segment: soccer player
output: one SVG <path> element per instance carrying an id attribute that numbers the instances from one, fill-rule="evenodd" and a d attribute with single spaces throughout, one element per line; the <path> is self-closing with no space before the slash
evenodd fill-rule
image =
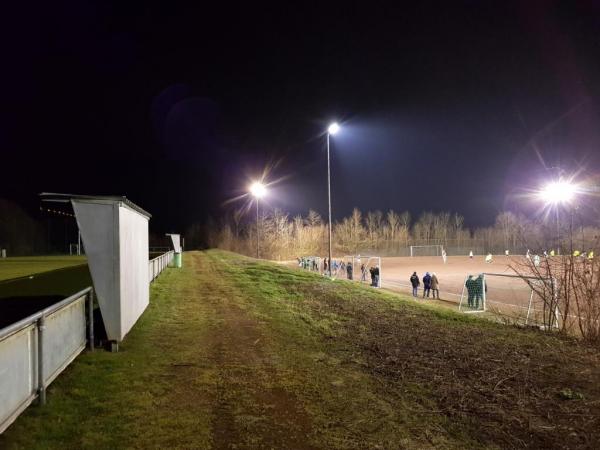
<path id="1" fill-rule="evenodd" d="M 536 254 L 533 259 L 534 265 L 535 267 L 539 267 L 540 263 L 540 256 Z"/>
<path id="2" fill-rule="evenodd" d="M 447 256 L 446 252 L 444 248 L 442 248 L 442 256 L 444 264 L 445 264 L 447 260 Z"/>
<path id="3" fill-rule="evenodd" d="M 469 253 L 469 258 L 472 259 L 473 259 L 473 253 L 472 249 Z"/>
<path id="4" fill-rule="evenodd" d="M 493 257 L 491 253 L 488 253 L 488 254 L 485 259 L 485 262 L 488 263 L 492 263 L 493 261 Z"/>
<path id="5" fill-rule="evenodd" d="M 413 292 L 413 297 L 418 297 L 418 288 L 420 284 L 420 281 L 418 276 L 416 272 L 413 272 L 413 274 L 410 278 L 410 282 L 412 286 Z"/>

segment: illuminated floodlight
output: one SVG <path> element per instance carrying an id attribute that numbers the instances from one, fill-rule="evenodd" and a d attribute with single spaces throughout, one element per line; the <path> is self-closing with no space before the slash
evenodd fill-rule
<path id="1" fill-rule="evenodd" d="M 335 135 L 340 130 L 340 126 L 336 123 L 338 122 L 334 122 L 328 126 L 328 133 L 331 135 Z"/>
<path id="2" fill-rule="evenodd" d="M 258 199 L 259 199 L 265 196 L 267 191 L 265 185 L 260 182 L 254 182 L 250 187 L 250 191 L 251 195 Z"/>
<path id="3" fill-rule="evenodd" d="M 539 193 L 541 199 L 548 204 L 556 204 L 569 203 L 574 197 L 576 195 L 577 189 L 576 185 L 564 180 L 559 180 L 559 181 L 547 184 Z"/>

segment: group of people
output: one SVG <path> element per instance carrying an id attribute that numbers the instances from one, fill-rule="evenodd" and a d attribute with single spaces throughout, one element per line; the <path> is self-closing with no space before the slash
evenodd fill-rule
<path id="1" fill-rule="evenodd" d="M 423 283 L 423 298 L 429 298 L 431 293 L 433 299 L 439 299 L 439 281 L 434 271 L 433 273 L 426 272 L 422 279 Z M 410 277 L 410 281 L 412 288 L 413 297 L 418 297 L 418 290 L 421 284 L 421 281 L 418 276 L 416 272 L 413 272 L 412 276 Z"/>
<path id="2" fill-rule="evenodd" d="M 474 278 L 473 275 L 469 275 L 465 283 L 465 286 L 467 290 L 468 298 L 468 307 L 474 309 L 480 309 L 480 304 L 483 308 L 483 296 L 484 292 L 487 292 L 487 284 L 484 283 L 483 275 L 481 274 L 476 278 Z"/>
<path id="3" fill-rule="evenodd" d="M 320 257 L 298 257 L 297 259 L 299 267 L 309 270 L 322 272 L 324 275 L 329 273 L 330 265 L 331 263 L 331 274 L 336 275 L 338 272 L 345 273 L 348 280 L 354 280 L 354 268 L 352 262 L 348 261 L 347 264 L 343 259 L 338 261 L 333 259 L 331 261 L 326 257 L 322 259 L 322 264 L 320 264 Z M 379 287 L 380 271 L 379 266 L 372 266 L 367 269 L 367 268 L 363 262 L 362 264 L 359 257 L 356 262 L 356 265 L 360 264 L 360 282 L 367 282 L 367 273 L 370 273 L 371 282 L 371 286 Z"/>

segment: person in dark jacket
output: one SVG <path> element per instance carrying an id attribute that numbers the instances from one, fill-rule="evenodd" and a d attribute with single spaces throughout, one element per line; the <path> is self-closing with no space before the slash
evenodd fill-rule
<path id="1" fill-rule="evenodd" d="M 353 280 L 353 267 L 351 262 L 348 262 L 346 266 L 347 276 L 348 280 Z"/>
<path id="2" fill-rule="evenodd" d="M 431 277 L 428 271 L 425 275 L 423 278 L 423 284 L 424 288 L 423 293 L 423 298 L 428 297 L 429 299 L 431 287 Z"/>
<path id="3" fill-rule="evenodd" d="M 469 275 L 468 278 L 465 283 L 465 286 L 467 290 L 468 296 L 468 307 L 473 309 L 474 305 L 474 299 L 476 294 L 477 286 L 477 282 L 473 279 L 473 275 Z"/>
<path id="4" fill-rule="evenodd" d="M 413 292 L 413 297 L 417 297 L 418 295 L 418 288 L 420 284 L 420 281 L 418 276 L 415 271 L 413 274 L 410 278 L 410 282 L 412 286 Z"/>

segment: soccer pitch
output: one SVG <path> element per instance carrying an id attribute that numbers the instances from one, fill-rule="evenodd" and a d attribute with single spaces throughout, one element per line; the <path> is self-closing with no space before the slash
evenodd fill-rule
<path id="1" fill-rule="evenodd" d="M 92 284 L 85 257 L 53 256 L 40 257 L 23 257 L 9 258 L 0 260 L 0 327 L 6 326 L 26 317 L 67 297 Z"/>
<path id="2" fill-rule="evenodd" d="M 85 256 L 38 256 L 34 257 L 13 257 L 0 259 L 0 281 L 16 278 L 28 276 L 57 269 L 85 264 L 87 260 Z"/>

